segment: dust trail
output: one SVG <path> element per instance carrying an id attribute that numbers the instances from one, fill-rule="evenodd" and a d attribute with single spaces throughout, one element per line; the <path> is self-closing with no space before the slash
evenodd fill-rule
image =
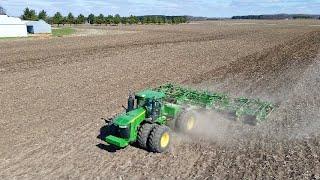
<path id="1" fill-rule="evenodd" d="M 214 112 L 194 112 L 197 122 L 196 126 L 192 133 L 193 135 L 198 137 L 202 137 L 218 142 L 224 142 L 229 139 L 230 139 L 231 135 L 229 131 L 230 129 L 231 123 L 226 118 L 219 114 Z"/>
<path id="2" fill-rule="evenodd" d="M 239 122 L 235 122 L 231 116 L 231 118 L 219 113 L 212 111 L 205 112 L 201 111 L 195 111 L 194 113 L 197 119 L 197 125 L 191 135 L 193 137 L 207 140 L 224 145 L 237 145 L 240 140 L 247 139 L 247 141 L 261 138 L 265 138 L 277 140 L 289 140 L 308 139 L 314 137 L 318 137 L 320 134 L 320 55 L 318 55 L 309 66 L 306 67 L 299 76 L 298 81 L 294 82 L 294 85 L 290 84 L 291 88 L 284 87 L 277 90 L 280 91 L 277 96 L 268 99 L 280 99 L 282 100 L 278 107 L 264 123 L 256 126 L 246 125 Z"/>
<path id="3" fill-rule="evenodd" d="M 300 78 L 299 80 L 291 91 L 284 92 L 282 99 L 286 99 L 280 106 L 276 112 L 270 117 L 270 121 L 268 123 L 268 128 L 271 129 L 278 130 L 277 134 L 279 134 L 283 137 L 286 137 L 290 139 L 295 138 L 309 138 L 312 136 L 319 136 L 320 132 L 320 66 L 320 53 L 312 64 L 307 68 L 303 74 L 300 74 Z M 280 129 L 276 127 L 282 127 Z"/>
<path id="4" fill-rule="evenodd" d="M 206 111 L 201 110 L 199 111 L 193 110 L 192 112 L 195 116 L 197 122 L 193 130 L 189 133 L 187 135 L 183 134 L 179 134 L 178 137 L 179 141 L 187 141 L 194 142 L 203 141 L 201 142 L 215 143 L 224 146 L 232 146 L 236 145 L 239 140 L 239 138 L 243 138 L 255 128 L 254 126 L 243 124 L 241 122 L 237 122 L 223 114 L 215 112 L 210 110 Z"/>
<path id="5" fill-rule="evenodd" d="M 205 115 L 200 115 L 200 119 L 204 119 L 204 124 L 196 134 L 201 134 L 217 141 L 223 141 L 231 139 L 241 139 L 244 137 L 249 137 L 249 139 L 262 138 L 277 139 L 275 140 L 302 139 L 320 136 L 320 75 L 319 32 L 312 32 L 314 33 L 305 34 L 289 43 L 282 44 L 266 51 L 248 56 L 237 62 L 213 71 L 208 73 L 205 78 L 212 76 L 211 80 L 202 81 L 198 86 L 212 91 L 225 92 L 234 96 L 245 96 L 255 98 L 261 98 L 264 100 L 269 100 L 279 105 L 276 111 L 272 113 L 265 123 L 255 127 L 251 127 L 239 125 L 216 123 L 225 118 L 215 114 Z M 210 132 L 214 130 L 220 135 Z M 205 120 L 211 118 L 211 122 Z"/>

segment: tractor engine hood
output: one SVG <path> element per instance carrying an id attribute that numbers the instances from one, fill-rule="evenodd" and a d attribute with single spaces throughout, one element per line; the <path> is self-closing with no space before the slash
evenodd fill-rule
<path id="1" fill-rule="evenodd" d="M 144 108 L 138 108 L 136 109 L 131 111 L 124 114 L 120 115 L 114 119 L 113 123 L 121 128 L 125 128 L 137 119 L 142 116 L 145 115 L 146 111 Z"/>
<path id="2" fill-rule="evenodd" d="M 146 110 L 145 109 L 141 107 L 133 110 L 124 114 L 120 115 L 113 120 L 113 125 L 114 130 L 112 134 L 109 134 L 105 139 L 106 142 L 112 145 L 123 148 L 129 145 L 129 143 L 134 142 L 136 138 L 136 129 L 141 122 L 145 119 Z"/>

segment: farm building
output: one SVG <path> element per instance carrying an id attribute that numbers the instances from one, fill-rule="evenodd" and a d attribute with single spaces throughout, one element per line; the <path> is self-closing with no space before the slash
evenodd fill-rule
<path id="1" fill-rule="evenodd" d="M 26 24 L 18 18 L 13 17 L 9 17 L 6 15 L 0 15 L 0 37 L 26 37 L 27 35 L 27 31 Z"/>
<path id="2" fill-rule="evenodd" d="M 51 25 L 47 24 L 45 21 L 41 20 L 37 21 L 24 21 L 27 27 L 27 32 L 30 33 L 34 34 L 43 33 L 49 33 L 53 32 L 51 30 Z"/>

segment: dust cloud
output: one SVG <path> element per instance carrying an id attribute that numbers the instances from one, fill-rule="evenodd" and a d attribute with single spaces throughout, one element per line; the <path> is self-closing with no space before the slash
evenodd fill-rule
<path id="1" fill-rule="evenodd" d="M 315 59 L 313 63 L 307 68 L 303 74 L 300 74 L 300 78 L 298 82 L 296 82 L 292 90 L 281 94 L 284 96 L 279 98 L 286 100 L 281 103 L 277 111 L 270 116 L 270 121 L 268 122 L 268 126 L 275 130 L 278 130 L 277 134 L 281 137 L 285 137 L 289 139 L 297 139 L 308 138 L 312 137 L 319 136 L 320 130 L 320 56 L 318 55 Z"/>
<path id="2" fill-rule="evenodd" d="M 190 137 L 189 140 L 196 141 L 200 140 L 219 144 L 225 146 L 231 146 L 236 144 L 238 139 L 243 137 L 254 128 L 253 126 L 241 123 L 242 122 L 235 121 L 233 117 L 228 117 L 228 115 L 219 113 L 211 110 L 204 111 L 202 110 L 198 111 L 194 110 L 192 112 L 196 119 L 196 124 L 194 128 L 188 135 Z"/>
<path id="3" fill-rule="evenodd" d="M 206 111 L 193 111 L 196 117 L 197 121 L 196 127 L 190 135 L 192 140 L 196 141 L 200 139 L 224 145 L 237 145 L 240 140 L 247 139 L 248 141 L 255 140 L 262 138 L 272 139 L 276 141 L 289 140 L 300 140 L 319 137 L 320 133 L 320 56 L 318 55 L 314 60 L 299 76 L 299 80 L 295 82 L 288 82 L 288 85 L 278 90 L 279 92 L 276 96 L 268 97 L 267 99 L 276 100 L 276 99 L 281 100 L 276 110 L 272 112 L 266 121 L 255 126 L 244 124 L 241 122 L 235 121 L 235 118 L 221 113 L 210 110 Z M 211 87 L 212 90 L 220 87 Z M 242 90 L 241 95 L 246 94 Z M 261 96 L 258 92 L 256 96 Z"/>

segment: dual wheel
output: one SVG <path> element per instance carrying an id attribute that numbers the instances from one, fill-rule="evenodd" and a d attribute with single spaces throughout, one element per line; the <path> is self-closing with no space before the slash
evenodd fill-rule
<path id="1" fill-rule="evenodd" d="M 169 127 L 164 125 L 152 124 L 146 123 L 141 126 L 138 133 L 138 139 L 137 141 L 139 146 L 152 152 L 156 152 L 159 153 L 163 152 L 167 150 L 170 144 L 171 134 L 170 129 Z"/>
<path id="2" fill-rule="evenodd" d="M 171 137 L 171 131 L 169 127 L 165 125 L 162 125 L 146 123 L 140 127 L 138 134 L 137 142 L 139 146 L 152 152 L 155 152 L 160 153 L 165 151 L 169 148 Z M 188 133 L 194 128 L 196 121 L 194 114 L 190 113 L 186 113 L 176 120 L 174 129 L 177 129 L 179 132 Z"/>

